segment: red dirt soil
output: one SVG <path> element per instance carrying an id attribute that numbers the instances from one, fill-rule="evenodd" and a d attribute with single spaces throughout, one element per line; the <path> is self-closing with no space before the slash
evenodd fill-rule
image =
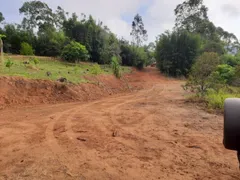
<path id="1" fill-rule="evenodd" d="M 153 68 L 149 68 L 144 72 L 137 72 L 124 78 L 129 79 L 129 86 L 142 89 L 137 91 L 127 93 L 125 90 L 118 90 L 118 86 L 106 77 L 101 77 L 115 86 L 104 86 L 113 93 L 126 92 L 107 97 L 106 91 L 97 95 L 93 99 L 100 98 L 102 94 L 106 97 L 94 101 L 48 105 L 13 107 L 1 110 L 0 125 L 0 179 L 47 179 L 67 179 L 71 180 L 80 179 L 105 179 L 134 179 L 138 180 L 152 179 L 197 180 L 212 179 L 221 180 L 240 179 L 237 160 L 234 152 L 225 150 L 222 144 L 223 117 L 219 115 L 209 114 L 195 106 L 185 103 L 184 92 L 181 87 L 182 82 L 164 78 Z M 54 93 L 54 87 L 51 85 L 48 95 L 46 99 L 58 101 Z M 95 92 L 90 88 L 104 87 L 86 85 L 85 92 Z M 5 83 L 5 89 L 16 86 L 11 84 Z M 15 96 L 21 95 L 22 90 L 17 93 L 14 92 Z M 21 85 L 17 86 L 23 89 L 29 86 Z M 38 81 L 29 81 L 30 86 Z M 35 86 L 41 88 L 42 81 Z M 34 94 L 35 102 L 40 102 Z M 64 92 L 61 96 L 65 97 Z"/>

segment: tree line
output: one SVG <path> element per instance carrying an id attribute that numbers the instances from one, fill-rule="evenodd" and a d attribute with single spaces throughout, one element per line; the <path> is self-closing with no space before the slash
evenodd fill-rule
<path id="1" fill-rule="evenodd" d="M 4 43 L 3 48 L 6 53 L 29 55 L 48 56 L 60 57 L 65 60 L 70 62 L 81 61 L 89 61 L 101 64 L 110 64 L 113 57 L 118 59 L 118 62 L 122 64 L 122 65 L 135 66 L 142 69 L 146 64 L 150 64 L 152 59 L 154 58 L 154 50 L 150 47 L 154 46 L 152 42 L 150 45 L 143 45 L 143 42 L 147 40 L 147 31 L 144 27 L 143 19 L 138 13 L 134 18 L 132 25 L 132 31 L 130 33 L 132 37 L 132 42 L 122 38 L 118 38 L 111 30 L 100 21 L 96 21 L 91 15 L 87 16 L 84 13 L 79 16 L 75 13 L 70 14 L 60 7 L 59 5 L 54 12 L 46 3 L 39 1 L 28 1 L 23 3 L 19 10 L 20 14 L 23 15 L 22 23 L 16 24 L 7 24 L 4 20 L 4 15 L 0 12 L 0 23 L 4 24 L 3 28 L 0 28 L 0 34 L 5 35 L 2 39 Z"/>

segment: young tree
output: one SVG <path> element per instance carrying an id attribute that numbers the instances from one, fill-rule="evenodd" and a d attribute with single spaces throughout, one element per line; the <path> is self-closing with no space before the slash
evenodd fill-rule
<path id="1" fill-rule="evenodd" d="M 139 47 L 142 43 L 142 42 L 147 40 L 148 36 L 147 35 L 147 30 L 145 30 L 144 25 L 142 18 L 138 13 L 134 18 L 133 22 L 132 23 L 132 32 L 129 34 L 131 35 L 133 39 L 133 43 Z"/>
<path id="2" fill-rule="evenodd" d="M 220 63 L 220 59 L 218 54 L 216 53 L 211 53 L 205 53 L 200 56 L 196 61 L 191 70 L 190 76 L 188 81 L 185 87 L 187 88 L 185 89 L 192 89 L 190 90 L 201 94 L 202 96 L 208 90 L 206 89 L 213 87 L 213 85 L 217 82 L 214 82 L 213 75 L 212 77 L 214 71 L 218 68 L 217 67 Z"/>

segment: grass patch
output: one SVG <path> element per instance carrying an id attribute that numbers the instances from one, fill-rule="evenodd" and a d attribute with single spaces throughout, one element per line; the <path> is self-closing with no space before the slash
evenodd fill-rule
<path id="1" fill-rule="evenodd" d="M 218 109 L 223 110 L 224 108 L 224 101 L 228 98 L 240 98 L 240 93 L 236 92 L 229 92 L 229 90 L 223 89 L 218 90 L 220 91 L 209 90 L 205 98 L 209 109 Z"/>
<path id="2" fill-rule="evenodd" d="M 90 63 L 80 63 L 78 64 L 62 62 L 57 60 L 42 59 L 41 58 L 37 64 L 30 61 L 28 57 L 25 57 L 20 59 L 16 59 L 14 58 L 10 61 L 14 63 L 13 64 L 10 69 L 6 67 L 0 69 L 0 76 L 19 76 L 28 78 L 33 79 L 44 79 L 56 81 L 58 79 L 62 77 L 66 78 L 69 81 L 75 84 L 78 84 L 83 82 L 87 82 L 87 80 L 82 76 L 87 75 L 110 74 L 112 74 L 111 66 L 107 65 L 103 65 L 101 66 L 96 64 Z M 125 73 L 131 72 L 131 68 L 127 67 L 122 67 Z M 26 64 L 26 62 L 28 62 L 31 64 Z M 5 60 L 6 61 L 8 57 L 6 57 Z M 50 74 L 49 76 L 46 74 Z"/>
<path id="3" fill-rule="evenodd" d="M 218 113 L 219 112 L 223 112 L 224 108 L 224 101 L 228 98 L 240 98 L 240 88 L 234 87 L 227 87 L 223 88 L 219 89 L 221 90 L 216 91 L 212 89 L 209 89 L 207 93 L 203 96 L 196 94 L 192 94 L 187 97 L 186 102 L 194 103 L 199 105 L 203 107 L 208 111 L 211 112 L 215 112 L 216 109 Z"/>

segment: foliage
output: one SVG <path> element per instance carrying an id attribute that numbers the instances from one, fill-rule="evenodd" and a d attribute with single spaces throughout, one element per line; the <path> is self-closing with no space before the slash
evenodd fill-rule
<path id="1" fill-rule="evenodd" d="M 122 39 L 120 43 L 121 45 L 120 44 L 121 51 L 120 55 L 122 60 L 122 65 L 130 66 L 134 66 L 140 69 L 142 69 L 147 63 L 149 57 L 148 54 L 150 52 L 143 47 L 139 47 L 132 45 L 129 44 L 129 42 L 123 39 Z"/>
<path id="2" fill-rule="evenodd" d="M 216 69 L 220 62 L 218 54 L 214 53 L 205 53 L 198 57 L 198 58 L 192 68 L 191 71 L 188 81 L 186 84 L 185 88 L 197 93 L 199 93 L 202 95 L 204 95 L 208 89 L 213 87 L 214 83 L 214 78 L 213 80 L 212 74 Z"/>
<path id="3" fill-rule="evenodd" d="M 40 63 L 39 59 L 36 57 L 30 57 L 29 60 L 29 62 L 34 64 L 37 65 Z"/>
<path id="4" fill-rule="evenodd" d="M 224 107 L 224 103 L 225 99 L 230 98 L 240 98 L 240 94 L 238 93 L 231 93 L 225 90 L 226 89 L 221 89 L 217 91 L 213 90 L 214 89 L 209 89 L 206 95 L 206 98 L 205 98 L 207 102 L 208 106 L 208 108 L 213 109 L 223 109 Z"/>
<path id="5" fill-rule="evenodd" d="M 221 41 L 224 43 L 224 47 L 226 48 L 228 52 L 232 52 L 235 50 L 240 48 L 240 45 L 238 40 L 236 36 L 232 33 L 230 33 L 224 30 L 220 27 L 217 27 L 209 20 L 208 15 L 208 8 L 203 4 L 203 0 L 187 0 L 180 4 L 176 6 L 175 12 L 176 18 L 175 23 L 175 29 L 182 29 L 186 30 L 191 33 L 196 33 L 201 35 L 201 37 L 208 41 L 208 40 L 217 42 Z M 213 43 L 211 46 L 212 47 Z"/>
<path id="6" fill-rule="evenodd" d="M 6 19 L 4 17 L 1 11 L 0 13 L 0 23 Z"/>
<path id="7" fill-rule="evenodd" d="M 64 47 L 61 57 L 66 61 L 71 62 L 76 62 L 83 61 L 87 60 L 89 56 L 88 53 L 88 52 L 85 46 L 77 42 L 72 41 L 71 43 Z"/>
<path id="8" fill-rule="evenodd" d="M 131 35 L 133 39 L 133 43 L 138 46 L 139 46 L 143 43 L 142 42 L 147 40 L 147 30 L 145 30 L 144 25 L 142 18 L 138 13 L 134 18 L 133 22 L 132 23 L 132 32 L 129 34 Z"/>
<path id="9" fill-rule="evenodd" d="M 226 54 L 225 53 L 226 51 L 224 47 L 224 44 L 220 42 L 212 41 L 207 41 L 205 45 L 204 46 L 202 51 L 205 52 L 214 52 L 220 55 Z"/>
<path id="10" fill-rule="evenodd" d="M 12 58 L 7 58 L 7 60 L 5 64 L 6 67 L 9 68 L 9 71 L 10 69 L 14 64 L 12 60 L 10 59 Z"/>
<path id="11" fill-rule="evenodd" d="M 200 46 L 200 40 L 199 36 L 191 34 L 185 31 L 181 31 L 177 32 L 175 31 L 171 33 L 169 32 L 164 33 L 166 34 L 162 34 L 157 42 L 156 52 L 156 58 L 159 69 L 164 73 L 173 76 L 179 76 L 184 75 L 185 77 L 188 73 L 198 53 Z"/>
<path id="12" fill-rule="evenodd" d="M 25 42 L 23 42 L 22 44 L 21 42 L 21 46 L 20 53 L 22 55 L 34 55 L 34 51 L 31 45 Z"/>
<path id="13" fill-rule="evenodd" d="M 230 54 L 226 54 L 222 56 L 221 57 L 221 62 L 222 64 L 226 64 L 232 66 L 233 67 L 239 65 L 240 65 L 240 57 L 238 56 L 234 56 Z"/>
<path id="14" fill-rule="evenodd" d="M 94 64 L 92 67 L 91 72 L 92 74 L 97 75 L 102 73 L 102 70 L 100 66 L 98 65 L 100 64 Z"/>
<path id="15" fill-rule="evenodd" d="M 115 56 L 113 56 L 112 59 L 111 65 L 113 73 L 117 78 L 120 78 L 121 76 L 121 71 L 120 66 L 118 60 L 119 59 Z"/>
<path id="16" fill-rule="evenodd" d="M 215 72 L 214 71 L 212 75 L 215 82 L 216 82 L 224 84 L 231 84 L 232 81 L 235 75 L 235 68 L 232 67 L 232 66 L 225 64 L 220 64 L 222 65 L 218 65 Z"/>

